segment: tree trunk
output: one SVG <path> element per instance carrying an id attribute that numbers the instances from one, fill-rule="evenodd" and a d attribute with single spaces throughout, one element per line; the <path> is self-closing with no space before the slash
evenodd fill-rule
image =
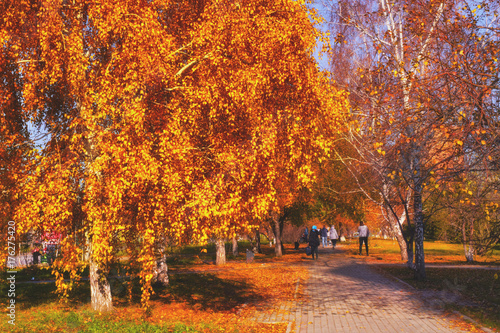
<path id="1" fill-rule="evenodd" d="M 279 214 L 274 213 L 273 216 L 274 225 L 275 241 L 276 241 L 275 248 L 275 253 L 277 257 L 281 257 L 283 254 L 282 250 L 281 233 L 280 222 L 280 218 Z"/>
<path id="2" fill-rule="evenodd" d="M 94 260 L 90 260 L 90 276 L 91 298 L 91 305 L 93 310 L 101 313 L 110 311 L 113 309 L 112 302 L 111 288 L 106 276 L 98 266 L 98 265 Z"/>
<path id="3" fill-rule="evenodd" d="M 394 230 L 394 234 L 399 245 L 401 258 L 402 261 L 407 262 L 409 258 L 408 249 L 407 243 L 403 236 L 399 226 L 393 228 L 398 230 Z"/>
<path id="4" fill-rule="evenodd" d="M 408 248 L 407 243 L 404 237 L 401 228 L 402 224 L 402 219 L 404 219 L 404 212 L 403 215 L 400 219 L 399 224 L 398 222 L 392 214 L 387 214 L 389 215 L 390 225 L 393 234 L 397 241 L 399 245 L 401 258 L 402 261 L 408 262 L 409 255 L 408 254 Z"/>
<path id="5" fill-rule="evenodd" d="M 462 240 L 464 248 L 464 253 L 466 260 L 468 263 L 472 263 L 474 260 L 474 248 L 472 239 L 473 233 L 473 224 L 471 225 L 470 230 L 470 237 L 468 241 L 467 233 L 467 225 L 465 217 L 464 220 L 462 224 L 462 232 L 463 240 Z M 467 241 L 469 244 L 467 247 Z"/>
<path id="6" fill-rule="evenodd" d="M 254 253 L 262 253 L 261 247 L 260 230 L 257 228 L 255 232 L 255 237 L 256 239 L 254 248 L 252 249 Z"/>
<path id="7" fill-rule="evenodd" d="M 225 265 L 226 263 L 226 258 L 225 239 L 223 238 L 217 238 L 215 243 L 216 247 L 216 265 Z"/>
<path id="8" fill-rule="evenodd" d="M 414 260 L 413 241 L 409 241 L 405 240 L 405 242 L 407 249 L 407 257 L 408 255 L 407 262 L 407 267 L 412 270 L 415 270 Z"/>
<path id="9" fill-rule="evenodd" d="M 164 256 L 156 261 L 156 268 L 154 272 L 153 277 L 152 283 L 154 284 L 158 284 L 164 287 L 168 286 L 169 282 L 168 271 L 168 267 L 166 261 L 166 256 Z"/>
<path id="10" fill-rule="evenodd" d="M 381 207 L 385 218 L 388 223 L 393 235 L 396 239 L 399 245 L 401 258 L 404 261 L 408 262 L 408 242 L 403 233 L 403 225 L 407 217 L 406 213 L 407 211 L 407 202 L 402 202 L 404 209 L 400 216 L 398 217 L 397 213 L 394 209 L 394 207 L 390 204 L 388 199 L 390 191 L 390 187 L 388 183 L 384 182 L 382 193 L 382 195 L 384 198 L 384 203 Z"/>
<path id="11" fill-rule="evenodd" d="M 475 252 L 473 247 L 470 243 L 468 247 L 465 243 L 464 245 L 464 252 L 466 259 L 467 263 L 473 263 L 474 261 L 474 252 Z"/>
<path id="12" fill-rule="evenodd" d="M 239 253 L 238 248 L 238 244 L 236 236 L 233 236 L 232 241 L 232 252 L 233 256 L 237 257 Z"/>
<path id="13" fill-rule="evenodd" d="M 424 248 L 423 244 L 424 238 L 423 205 L 422 198 L 422 187 L 420 175 L 420 166 L 416 163 L 416 175 L 414 178 L 414 213 L 415 235 L 415 280 L 426 280 L 425 263 Z"/>

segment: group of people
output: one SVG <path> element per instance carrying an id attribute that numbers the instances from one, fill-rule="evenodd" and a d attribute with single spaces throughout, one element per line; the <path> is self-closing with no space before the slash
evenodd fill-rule
<path id="1" fill-rule="evenodd" d="M 328 229 L 324 225 L 322 229 L 318 229 L 315 225 L 311 227 L 310 235 L 306 226 L 303 236 L 304 241 L 308 243 L 311 250 L 312 256 L 318 258 L 318 248 L 321 243 L 323 247 L 328 247 L 328 237 L 331 241 L 334 249 L 339 238 L 337 231 L 333 225 Z"/>
<path id="2" fill-rule="evenodd" d="M 313 259 L 318 259 L 318 249 L 320 245 L 320 239 L 323 247 L 328 247 L 328 236 L 332 243 L 333 249 L 335 249 L 336 243 L 339 238 L 338 234 L 333 225 L 331 226 L 329 230 L 324 225 L 322 229 L 318 229 L 314 224 L 311 229 L 310 235 L 309 235 L 307 226 L 305 229 L 303 237 L 308 244 L 311 249 L 311 254 Z M 360 226 L 358 227 L 359 241 L 359 254 L 362 255 L 362 248 L 364 243 L 366 250 L 366 255 L 368 255 L 368 242 L 369 230 L 367 226 L 362 222 L 360 222 Z"/>
<path id="3" fill-rule="evenodd" d="M 51 263 L 53 259 L 51 258 L 49 258 L 49 253 L 47 252 L 47 248 L 45 248 L 44 247 L 43 252 L 40 250 L 39 246 L 35 246 L 35 247 L 32 251 L 33 259 L 33 263 L 34 265 L 38 265 L 39 263 L 43 264 L 46 263 Z"/>

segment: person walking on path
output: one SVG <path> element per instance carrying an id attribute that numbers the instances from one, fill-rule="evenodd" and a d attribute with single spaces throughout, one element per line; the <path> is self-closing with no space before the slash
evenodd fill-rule
<path id="1" fill-rule="evenodd" d="M 359 255 L 363 254 L 362 253 L 362 247 L 363 243 L 365 244 L 366 252 L 367 257 L 368 255 L 368 243 L 369 229 L 361 220 L 360 225 L 358 228 L 359 238 Z"/>
<path id="2" fill-rule="evenodd" d="M 303 239 L 306 244 L 308 241 L 309 235 L 308 231 L 308 227 L 306 225 L 303 235 Z"/>
<path id="3" fill-rule="evenodd" d="M 325 224 L 321 230 L 321 237 L 323 248 L 327 247 L 328 244 L 327 239 L 328 235 L 328 231 Z"/>
<path id="4" fill-rule="evenodd" d="M 334 225 L 331 225 L 329 232 L 329 236 L 330 238 L 332 243 L 333 249 L 335 249 L 336 243 L 338 239 L 338 234 L 336 230 Z"/>
<path id="5" fill-rule="evenodd" d="M 314 258 L 315 253 L 316 255 L 316 259 L 318 259 L 318 248 L 320 244 L 320 240 L 319 239 L 320 233 L 316 226 L 314 225 L 311 230 L 309 237 L 309 245 L 311 248 L 311 252 L 313 260 Z"/>

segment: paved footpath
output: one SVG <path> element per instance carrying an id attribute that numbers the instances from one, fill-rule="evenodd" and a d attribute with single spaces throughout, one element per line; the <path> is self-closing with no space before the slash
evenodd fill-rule
<path id="1" fill-rule="evenodd" d="M 260 322 L 276 323 L 281 322 L 288 322 L 287 332 L 306 333 L 359 332 L 419 332 L 465 332 L 458 327 L 438 309 L 430 307 L 413 293 L 417 292 L 404 284 L 381 275 L 360 259 L 347 257 L 338 248 L 333 251 L 331 247 L 326 249 L 320 249 L 319 259 L 309 263 L 310 278 L 304 286 L 307 301 L 303 303 L 299 302 L 292 302 L 284 305 L 279 309 L 273 309 L 261 312 L 256 319 Z"/>

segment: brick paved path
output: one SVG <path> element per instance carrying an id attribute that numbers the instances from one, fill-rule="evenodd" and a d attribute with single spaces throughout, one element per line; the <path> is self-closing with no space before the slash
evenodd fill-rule
<path id="1" fill-rule="evenodd" d="M 310 279 L 304 287 L 308 301 L 304 303 L 294 302 L 284 305 L 280 308 L 262 312 L 256 319 L 261 322 L 288 322 L 288 332 L 305 333 L 358 332 L 464 332 L 458 328 L 437 309 L 433 309 L 411 294 L 416 292 L 403 284 L 380 275 L 361 260 L 344 256 L 337 248 L 333 254 L 331 248 L 320 250 L 319 259 L 315 261 L 311 260 L 309 265 Z"/>

